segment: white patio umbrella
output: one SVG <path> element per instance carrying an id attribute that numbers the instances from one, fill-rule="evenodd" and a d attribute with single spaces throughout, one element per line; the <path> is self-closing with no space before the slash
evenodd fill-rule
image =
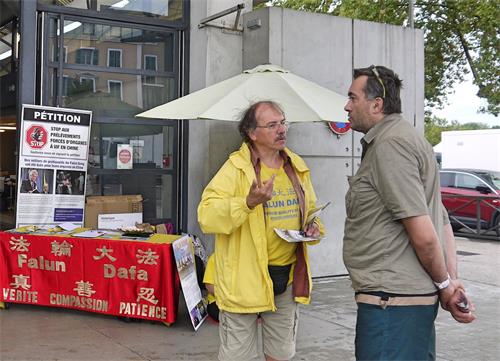
<path id="1" fill-rule="evenodd" d="M 343 109 L 346 102 L 346 97 L 293 74 L 279 66 L 267 64 L 258 66 L 241 74 L 144 112 L 136 116 L 140 117 L 170 119 L 209 119 L 231 121 L 239 121 L 241 114 L 250 104 L 260 100 L 271 100 L 276 102 L 283 108 L 287 120 L 291 122 L 306 122 L 323 121 L 348 122 L 346 113 Z"/>

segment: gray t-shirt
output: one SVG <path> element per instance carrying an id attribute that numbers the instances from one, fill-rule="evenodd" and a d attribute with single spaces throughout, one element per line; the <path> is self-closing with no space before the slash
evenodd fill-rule
<path id="1" fill-rule="evenodd" d="M 432 280 L 421 265 L 409 240 L 401 219 L 415 216 L 426 215 L 430 216 L 443 247 L 443 225 L 447 216 L 441 201 L 439 181 L 439 172 L 431 145 L 407 122 L 398 114 L 390 114 L 370 130 L 363 138 L 364 155 L 360 167 L 355 176 L 349 179 L 349 190 L 346 196 L 346 206 L 347 216 L 345 224 L 344 247 L 344 262 L 349 272 L 355 291 L 381 291 L 399 294 L 425 294 L 437 291 Z"/>

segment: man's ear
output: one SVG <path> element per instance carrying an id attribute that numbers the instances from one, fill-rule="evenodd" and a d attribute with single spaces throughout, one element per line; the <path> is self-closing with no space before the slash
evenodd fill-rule
<path id="1" fill-rule="evenodd" d="M 255 134 L 255 129 L 251 129 L 253 130 L 249 130 L 248 133 L 247 132 L 249 138 L 254 142 L 256 139 L 257 138 Z"/>
<path id="2" fill-rule="evenodd" d="M 374 99 L 375 101 L 371 104 L 373 104 L 373 108 L 372 108 L 374 113 L 377 114 L 383 113 L 384 101 L 382 98 L 378 97 Z"/>

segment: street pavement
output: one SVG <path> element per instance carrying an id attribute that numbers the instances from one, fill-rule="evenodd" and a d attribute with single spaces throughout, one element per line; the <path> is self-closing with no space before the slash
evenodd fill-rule
<path id="1" fill-rule="evenodd" d="M 169 327 L 162 324 L 145 321 L 127 323 L 115 317 L 64 309 L 12 304 L 9 310 L 0 310 L 0 361 L 51 360 L 117 360 L 216 360 L 218 345 L 218 325 L 212 322 L 205 322 L 197 332 L 192 330 L 182 299 L 177 323 Z M 477 320 L 473 324 L 465 325 L 456 323 L 447 312 L 441 310 L 436 321 L 437 339 L 437 359 L 441 361 L 500 361 L 500 242 L 458 239 L 457 244 L 459 264 L 459 273 L 476 307 Z M 335 361 L 354 360 L 354 335 L 356 308 L 348 277 L 334 277 L 314 280 L 313 298 L 312 305 L 301 307 L 296 360 L 330 360 Z"/>

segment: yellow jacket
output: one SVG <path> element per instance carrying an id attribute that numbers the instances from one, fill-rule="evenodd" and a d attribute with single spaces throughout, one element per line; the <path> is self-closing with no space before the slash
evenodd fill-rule
<path id="1" fill-rule="evenodd" d="M 275 310 L 272 280 L 269 275 L 266 233 L 263 205 L 259 205 L 250 210 L 246 204 L 246 198 L 253 180 L 257 177 L 251 161 L 250 149 L 244 142 L 240 149 L 232 154 L 204 190 L 198 209 L 198 220 L 203 233 L 215 233 L 215 293 L 216 301 L 220 309 L 236 313 L 254 313 Z M 310 172 L 304 161 L 298 155 L 285 148 L 286 154 L 290 157 L 292 164 L 305 193 L 305 214 L 315 206 L 316 198 L 310 178 Z M 309 304 L 312 282 L 307 252 L 307 244 L 304 243 L 303 249 L 309 283 L 308 297 L 295 297 L 296 302 Z M 324 228 L 320 223 L 321 234 Z"/>
<path id="2" fill-rule="evenodd" d="M 203 282 L 206 286 L 208 284 L 210 285 L 214 285 L 215 271 L 215 263 L 214 254 L 213 254 L 208 257 L 208 259 L 205 268 L 204 276 L 203 278 Z M 211 293 L 210 292 L 207 287 L 208 292 L 207 293 L 207 301 L 209 304 L 215 302 L 215 296 Z"/>

